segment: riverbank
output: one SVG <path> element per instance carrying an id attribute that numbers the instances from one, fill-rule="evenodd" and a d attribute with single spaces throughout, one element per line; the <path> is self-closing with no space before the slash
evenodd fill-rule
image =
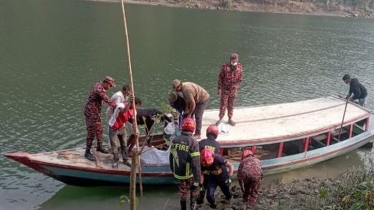
<path id="1" fill-rule="evenodd" d="M 374 9 L 373 11 L 367 7 L 349 6 L 321 4 L 316 3 L 286 0 L 276 0 L 268 1 L 264 0 L 260 1 L 249 1 L 217 0 L 204 0 L 206 1 L 192 0 L 185 1 L 179 0 L 126 0 L 125 3 L 159 6 L 175 7 L 195 9 L 225 10 L 235 11 L 252 12 L 278 13 L 311 15 L 326 16 L 354 17 L 369 18 L 374 18 Z M 91 1 L 112 2 L 118 2 L 121 0 L 93 0 Z"/>
<path id="2" fill-rule="evenodd" d="M 373 171 L 366 171 L 362 169 L 353 168 L 349 171 L 344 173 L 333 179 L 320 180 L 315 178 L 300 180 L 296 180 L 286 184 L 280 183 L 268 186 L 264 186 L 260 188 L 258 200 L 254 210 L 285 209 L 296 209 L 301 210 L 324 209 L 374 209 L 374 175 Z M 230 204 L 224 204 L 224 197 L 219 189 L 216 196 L 218 203 L 218 209 L 227 210 L 236 210 L 243 209 L 242 196 L 239 186 L 235 185 L 230 188 L 233 193 L 233 198 Z M 204 203 L 199 209 L 204 210 L 210 209 L 208 204 Z"/>

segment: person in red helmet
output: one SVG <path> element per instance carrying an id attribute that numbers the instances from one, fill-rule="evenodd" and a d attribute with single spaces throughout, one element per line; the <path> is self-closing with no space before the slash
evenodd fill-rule
<path id="1" fill-rule="evenodd" d="M 237 92 L 243 80 L 243 69 L 242 65 L 238 61 L 238 54 L 232 53 L 230 56 L 230 61 L 221 66 L 221 70 L 218 77 L 218 89 L 217 93 L 220 98 L 220 106 L 219 119 L 216 123 L 217 125 L 221 123 L 227 108 L 228 114 L 228 122 L 231 126 L 235 126 L 236 124 L 232 119 L 234 107 L 237 96 Z"/>
<path id="2" fill-rule="evenodd" d="M 84 108 L 84 113 L 87 132 L 86 143 L 86 149 L 84 155 L 87 159 L 91 161 L 95 161 L 95 157 L 92 155 L 91 150 L 92 144 L 96 136 L 97 142 L 97 146 L 96 150 L 104 153 L 108 153 L 108 150 L 104 148 L 102 144 L 102 140 L 103 136 L 102 135 L 103 129 L 101 121 L 101 110 L 103 101 L 112 107 L 116 107 L 116 103 L 111 101 L 105 92 L 115 86 L 115 80 L 111 77 L 107 76 L 103 81 L 96 82 L 93 86 L 89 95 L 88 99 Z"/>
<path id="3" fill-rule="evenodd" d="M 220 148 L 220 146 L 216 139 L 218 137 L 219 131 L 218 127 L 215 125 L 211 125 L 207 128 L 206 133 L 207 138 L 200 141 L 199 144 L 200 152 L 204 149 L 209 149 L 215 154 L 219 154 Z M 202 204 L 204 200 L 205 194 L 206 193 L 207 181 L 206 183 L 207 178 L 205 178 L 203 183 L 201 187 L 200 185 L 200 190 L 199 195 L 197 200 L 197 204 Z"/>
<path id="4" fill-rule="evenodd" d="M 261 161 L 253 155 L 255 154 L 252 152 L 253 151 L 248 149 L 242 151 L 242 159 L 239 166 L 237 174 L 237 178 L 242 192 L 243 192 L 243 201 L 245 205 L 247 210 L 254 208 L 258 198 L 258 191 L 260 187 L 263 176 L 263 172 L 261 166 Z"/>
<path id="5" fill-rule="evenodd" d="M 215 154 L 209 149 L 203 149 L 200 154 L 202 171 L 203 174 L 202 179 L 203 182 L 206 182 L 207 193 L 206 198 L 209 203 L 211 208 L 215 209 L 217 207 L 214 196 L 216 188 L 219 187 L 225 196 L 227 202 L 229 202 L 232 197 L 229 187 L 231 183 L 231 177 L 233 174 L 234 168 L 232 163 L 219 154 Z"/>
<path id="6" fill-rule="evenodd" d="M 198 195 L 198 188 L 200 181 L 201 170 L 199 146 L 197 140 L 191 136 L 195 129 L 195 121 L 191 118 L 185 118 L 182 122 L 181 130 L 181 135 L 176 137 L 172 140 L 170 154 L 169 159 L 171 171 L 173 172 L 174 176 L 178 181 L 179 189 L 179 194 L 181 210 L 187 210 L 187 199 L 188 193 L 190 190 L 190 209 L 197 209 L 196 203 L 196 199 Z"/>

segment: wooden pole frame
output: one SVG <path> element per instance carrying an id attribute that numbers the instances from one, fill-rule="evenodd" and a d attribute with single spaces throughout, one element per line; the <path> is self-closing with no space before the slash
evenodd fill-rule
<path id="1" fill-rule="evenodd" d="M 135 210 L 137 208 L 136 189 L 136 172 L 138 168 L 138 170 L 140 185 L 140 187 L 141 197 L 143 193 L 142 190 L 141 168 L 140 163 L 138 166 L 140 156 L 139 153 L 139 134 L 138 130 L 137 121 L 133 119 L 133 128 L 135 133 L 136 149 L 134 153 L 133 154 L 131 167 L 130 186 L 130 208 L 131 210 Z M 126 45 L 129 72 L 132 95 L 135 99 L 135 94 L 133 76 L 132 72 L 131 57 L 129 39 L 127 24 L 126 14 L 125 9 L 124 0 L 121 0 L 122 13 L 123 17 L 124 28 Z M 136 115 L 135 100 L 132 100 L 132 105 L 134 109 L 134 119 L 136 119 Z"/>

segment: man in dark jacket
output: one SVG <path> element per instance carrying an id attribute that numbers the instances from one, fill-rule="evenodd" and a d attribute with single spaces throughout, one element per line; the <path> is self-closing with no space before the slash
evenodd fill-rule
<path id="1" fill-rule="evenodd" d="M 185 118 L 182 123 L 182 130 L 181 135 L 176 137 L 172 140 L 172 144 L 169 159 L 171 171 L 173 172 L 174 176 L 178 181 L 181 210 L 187 210 L 187 195 L 190 190 L 190 209 L 197 209 L 196 203 L 196 199 L 198 195 L 198 188 L 200 181 L 201 170 L 200 161 L 200 155 L 198 143 L 192 136 L 193 132 L 195 129 L 195 121 L 191 118 Z"/>
<path id="2" fill-rule="evenodd" d="M 231 178 L 233 174 L 234 168 L 233 164 L 222 156 L 218 154 L 214 154 L 210 149 L 204 149 L 200 152 L 201 154 L 201 170 L 204 175 L 202 178 L 204 179 L 203 182 L 206 182 L 207 193 L 206 197 L 209 203 L 211 208 L 215 209 L 217 207 L 214 196 L 216 188 L 219 187 L 225 196 L 227 202 L 229 202 L 232 197 L 229 187 L 231 183 Z"/>
<path id="3" fill-rule="evenodd" d="M 215 154 L 219 154 L 220 150 L 220 146 L 216 139 L 218 137 L 219 131 L 218 127 L 215 125 L 211 125 L 207 128 L 206 133 L 207 138 L 202 140 L 199 142 L 199 146 L 200 152 L 204 149 L 208 149 L 212 151 Z M 202 185 L 200 186 L 200 190 L 199 195 L 197 199 L 197 204 L 202 204 L 204 201 L 205 194 L 207 187 L 207 181 L 208 177 L 204 177 L 204 181 Z"/>
<path id="4" fill-rule="evenodd" d="M 345 74 L 342 79 L 345 83 L 350 85 L 349 92 L 346 98 L 348 100 L 355 101 L 353 102 L 360 104 L 358 105 L 364 106 L 366 95 L 367 97 L 367 91 L 365 87 L 355 78 L 351 78 L 349 74 Z M 352 95 L 353 93 L 353 97 Z"/>

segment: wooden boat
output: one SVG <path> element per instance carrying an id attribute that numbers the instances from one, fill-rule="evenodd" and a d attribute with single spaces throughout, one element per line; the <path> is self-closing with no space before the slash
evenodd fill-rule
<path id="1" fill-rule="evenodd" d="M 221 133 L 217 139 L 222 148 L 221 153 L 233 163 L 236 171 L 240 161 L 241 149 L 246 148 L 256 148 L 256 156 L 261 159 L 265 175 L 279 173 L 315 164 L 344 154 L 361 147 L 371 141 L 374 137 L 373 130 L 369 129 L 370 111 L 351 102 L 347 104 L 345 100 L 332 97 L 326 97 L 309 100 L 257 107 L 240 107 L 235 109 L 236 126 L 220 125 Z M 90 162 L 83 157 L 84 148 L 76 148 L 76 149 L 30 154 L 26 152 L 7 153 L 5 156 L 21 163 L 31 168 L 68 184 L 84 186 L 109 185 L 127 185 L 130 180 L 130 168 L 122 163 L 117 170 L 111 167 L 111 155 L 98 153 L 98 162 Z M 149 160 L 142 159 L 142 184 L 171 184 L 175 182 L 167 161 L 161 163 L 148 156 Z M 210 125 L 216 122 L 219 110 L 206 110 L 204 114 L 203 131 Z M 163 135 L 153 135 L 152 145 L 156 146 L 152 150 L 164 144 Z M 156 149 L 156 154 L 168 157 L 168 151 Z"/>

